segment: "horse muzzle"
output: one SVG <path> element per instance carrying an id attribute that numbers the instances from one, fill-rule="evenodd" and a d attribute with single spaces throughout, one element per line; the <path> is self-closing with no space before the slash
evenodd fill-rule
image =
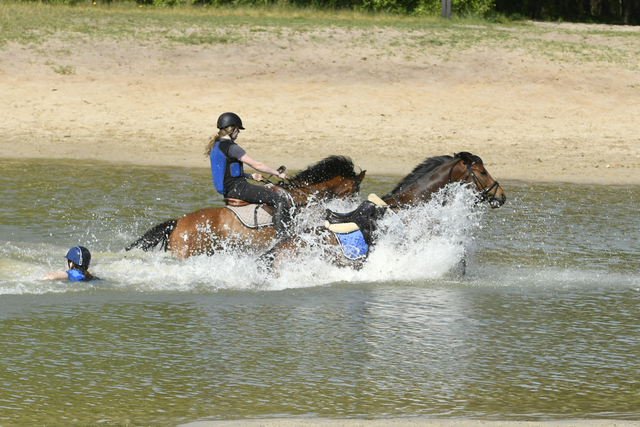
<path id="1" fill-rule="evenodd" d="M 499 196 L 501 197 L 492 197 L 488 202 L 491 208 L 500 208 L 506 201 L 506 196 L 504 195 Z"/>
<path id="2" fill-rule="evenodd" d="M 506 196 L 497 181 L 494 181 L 492 185 L 487 188 L 483 191 L 481 196 L 484 200 L 488 202 L 491 208 L 498 208 L 502 206 L 506 201 Z"/>

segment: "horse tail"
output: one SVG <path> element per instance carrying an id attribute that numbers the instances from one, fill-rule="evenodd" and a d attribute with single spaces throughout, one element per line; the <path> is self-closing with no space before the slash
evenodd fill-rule
<path id="1" fill-rule="evenodd" d="M 162 243 L 162 249 L 166 251 L 169 237 L 176 228 L 177 224 L 177 220 L 169 220 L 155 226 L 149 230 L 140 238 L 125 248 L 125 252 L 135 248 L 139 248 L 145 251 L 155 248 L 158 244 Z"/>

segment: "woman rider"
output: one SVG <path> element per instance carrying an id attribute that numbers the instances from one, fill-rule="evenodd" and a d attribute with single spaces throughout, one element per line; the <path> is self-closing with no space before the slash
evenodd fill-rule
<path id="1" fill-rule="evenodd" d="M 248 183 L 246 178 L 252 178 L 257 181 L 262 181 L 263 177 L 260 173 L 246 174 L 243 169 L 244 163 L 260 172 L 277 176 L 282 179 L 286 179 L 286 175 L 250 157 L 235 141 L 239 134 L 240 130 L 244 130 L 240 117 L 236 113 L 228 112 L 223 114 L 218 118 L 217 125 L 219 132 L 211 138 L 206 148 L 206 154 L 210 157 L 212 176 L 216 190 L 225 197 L 239 199 L 252 203 L 269 205 L 275 208 L 273 219 L 277 239 L 287 237 L 291 220 L 289 201 L 284 197 L 262 186 Z"/>

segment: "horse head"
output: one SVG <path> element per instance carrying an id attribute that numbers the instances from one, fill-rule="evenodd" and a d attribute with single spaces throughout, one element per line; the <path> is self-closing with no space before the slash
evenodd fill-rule
<path id="1" fill-rule="evenodd" d="M 506 202 L 506 196 L 503 191 L 498 182 L 494 180 L 484 166 L 480 157 L 467 152 L 454 153 L 454 157 L 458 161 L 451 169 L 449 176 L 449 182 L 459 181 L 466 182 L 475 187 L 483 201 L 487 201 L 492 208 L 498 208 Z"/>
<path id="2" fill-rule="evenodd" d="M 337 176 L 331 180 L 327 181 L 323 183 L 325 190 L 326 197 L 330 196 L 343 199 L 359 192 L 360 188 L 360 185 L 364 179 L 366 172 L 364 170 L 353 177 Z"/>
<path id="3" fill-rule="evenodd" d="M 467 152 L 462 152 L 451 156 L 437 156 L 426 159 L 396 185 L 392 192 L 382 198 L 387 204 L 394 206 L 414 205 L 423 201 L 428 200 L 431 195 L 450 183 L 455 182 L 467 182 L 475 187 L 483 199 L 488 201 L 491 206 L 495 208 L 501 206 L 506 201 L 506 197 L 499 185 L 488 173 L 479 157 Z"/>
<path id="4" fill-rule="evenodd" d="M 345 198 L 355 193 L 359 192 L 361 182 L 363 181 L 366 171 L 356 172 L 356 168 L 351 159 L 347 157 L 334 155 L 326 158 L 289 178 L 289 182 L 282 184 L 282 187 L 289 191 L 297 203 L 304 203 L 311 197 L 318 197 L 322 199 L 329 198 Z"/>

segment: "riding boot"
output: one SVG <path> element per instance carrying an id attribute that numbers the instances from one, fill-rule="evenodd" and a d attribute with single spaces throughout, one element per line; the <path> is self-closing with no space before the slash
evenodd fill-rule
<path id="1" fill-rule="evenodd" d="M 276 236 L 278 241 L 282 240 L 291 236 L 290 231 L 291 221 L 291 217 L 289 205 L 284 201 L 281 200 L 276 204 L 274 213 L 273 218 L 274 227 L 276 232 Z"/>

